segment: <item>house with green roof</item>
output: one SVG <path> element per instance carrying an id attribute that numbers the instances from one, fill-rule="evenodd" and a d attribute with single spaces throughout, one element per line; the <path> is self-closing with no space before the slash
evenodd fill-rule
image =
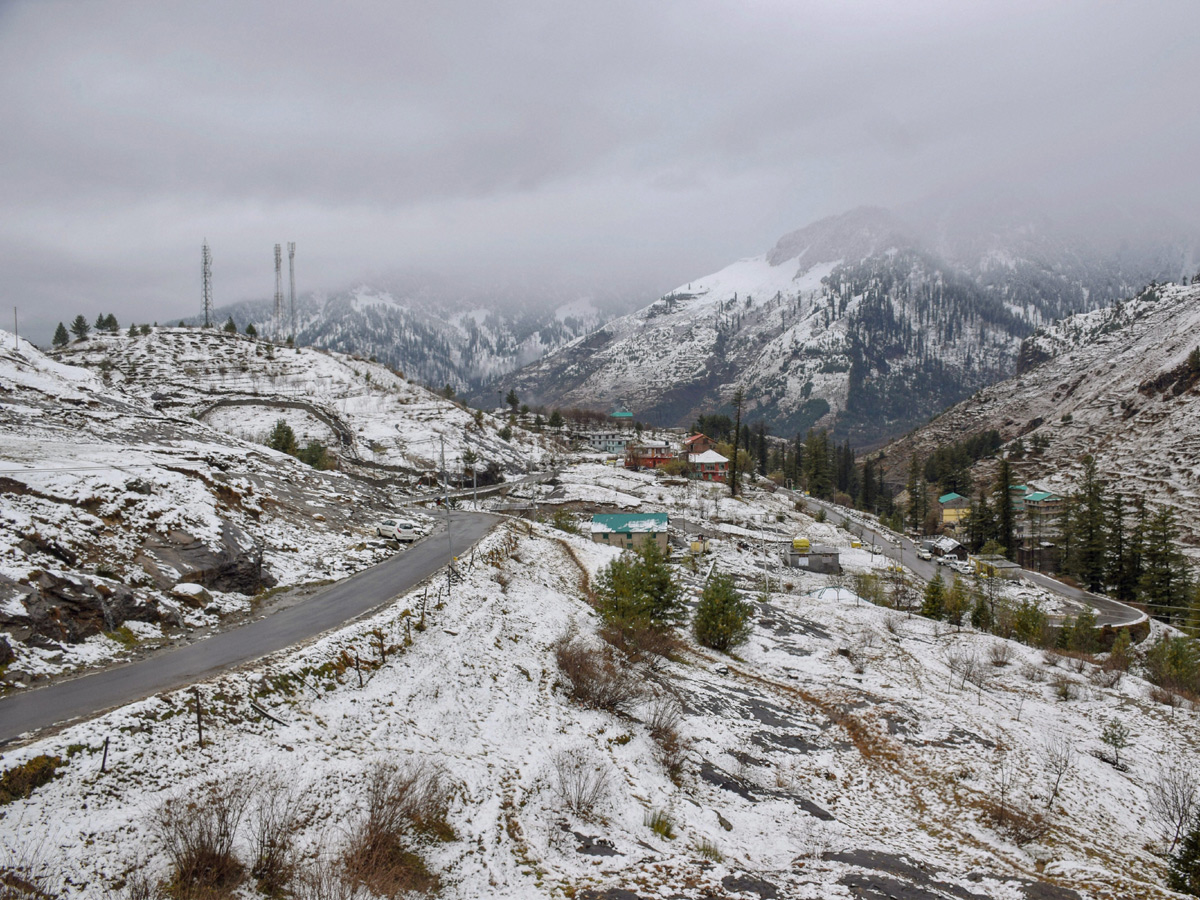
<path id="1" fill-rule="evenodd" d="M 667 551 L 667 534 L 669 522 L 668 513 L 612 514 L 596 514 L 592 517 L 590 531 L 593 542 L 624 549 L 635 549 L 652 540 L 656 542 L 664 553 Z"/>
<path id="2" fill-rule="evenodd" d="M 950 492 L 939 496 L 938 501 L 941 508 L 941 523 L 943 527 L 957 530 L 970 511 L 970 503 L 969 499 L 955 492 Z"/>

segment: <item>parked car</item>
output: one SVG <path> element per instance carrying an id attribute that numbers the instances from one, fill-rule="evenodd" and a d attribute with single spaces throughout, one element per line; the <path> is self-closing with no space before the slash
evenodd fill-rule
<path id="1" fill-rule="evenodd" d="M 379 536 L 402 542 L 411 543 L 423 536 L 423 531 L 412 521 L 398 519 L 388 519 L 376 526 L 376 531 Z"/>
<path id="2" fill-rule="evenodd" d="M 915 552 L 917 557 L 923 560 L 929 560 L 933 557 L 931 551 L 924 549 L 919 549 Z"/>

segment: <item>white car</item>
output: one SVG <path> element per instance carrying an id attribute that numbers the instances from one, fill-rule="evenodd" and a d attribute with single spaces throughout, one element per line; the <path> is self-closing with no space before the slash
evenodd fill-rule
<path id="1" fill-rule="evenodd" d="M 416 524 L 409 520 L 385 520 L 376 527 L 377 534 L 383 537 L 406 543 L 414 542 L 422 536 L 422 532 L 417 528 Z"/>

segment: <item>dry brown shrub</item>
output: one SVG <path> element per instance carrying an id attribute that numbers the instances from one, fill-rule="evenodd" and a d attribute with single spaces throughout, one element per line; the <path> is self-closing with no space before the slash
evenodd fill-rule
<path id="1" fill-rule="evenodd" d="M 1004 833 L 1020 847 L 1046 836 L 1050 829 L 1050 823 L 1042 814 L 1023 810 L 991 800 L 983 802 L 981 809 L 985 816 L 996 829 Z"/>
<path id="2" fill-rule="evenodd" d="M 996 641 L 989 646 L 989 659 L 993 667 L 1002 667 L 1006 666 L 1011 662 L 1012 652 L 1009 642 L 1005 641 Z"/>
<path id="3" fill-rule="evenodd" d="M 428 868 L 415 846 L 414 834 L 454 835 L 446 819 L 453 792 L 443 771 L 423 761 L 401 767 L 389 762 L 377 763 L 368 772 L 362 806 L 362 816 L 349 833 L 341 859 L 345 874 L 351 883 L 364 886 L 374 894 L 395 898 L 407 892 L 431 893 L 439 887 L 439 880 Z"/>
<path id="4" fill-rule="evenodd" d="M 247 778 L 230 778 L 220 782 L 212 782 L 186 794 L 179 794 L 164 801 L 150 817 L 151 828 L 161 842 L 171 865 L 171 876 L 165 887 L 168 894 L 180 900 L 201 900 L 228 896 L 243 879 L 246 868 L 233 852 L 239 826 L 246 812 L 253 793 Z"/>
<path id="5" fill-rule="evenodd" d="M 654 700 L 648 708 L 645 722 L 649 732 L 656 745 L 656 757 L 671 779 L 677 783 L 684 771 L 692 742 L 680 733 L 680 726 L 682 722 L 682 710 L 677 700 L 667 695 L 661 695 Z"/>
<path id="6" fill-rule="evenodd" d="M 255 878 L 259 891 L 269 897 L 281 897 L 287 894 L 295 869 L 295 853 L 292 839 L 298 825 L 300 805 L 298 792 L 277 774 L 273 773 L 261 779 L 254 793 L 254 801 L 249 816 L 252 859 L 250 874 Z"/>
<path id="7" fill-rule="evenodd" d="M 651 665 L 656 665 L 658 661 L 677 655 L 683 645 L 675 633 L 669 629 L 615 624 L 602 627 L 599 632 L 601 638 L 633 662 L 645 662 Z"/>
<path id="8" fill-rule="evenodd" d="M 1096 667 L 1089 674 L 1089 679 L 1093 685 L 1105 688 L 1115 688 L 1121 681 L 1125 673 L 1121 668 L 1110 668 Z"/>
<path id="9" fill-rule="evenodd" d="M 628 712 L 645 694 L 645 683 L 642 677 L 626 665 L 611 646 L 591 646 L 571 631 L 554 643 L 555 657 L 560 670 L 569 682 L 571 697 L 586 707 L 611 712 Z"/>
<path id="10" fill-rule="evenodd" d="M 595 819 L 597 807 L 605 801 L 609 794 L 609 779 L 608 772 L 603 762 L 583 748 L 577 748 L 558 753 L 553 760 L 552 789 L 564 806 L 583 819 Z"/>

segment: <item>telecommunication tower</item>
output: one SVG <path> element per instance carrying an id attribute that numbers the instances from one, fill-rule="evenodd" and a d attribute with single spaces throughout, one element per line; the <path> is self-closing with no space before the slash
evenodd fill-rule
<path id="1" fill-rule="evenodd" d="M 202 288 L 204 323 L 205 328 L 212 327 L 212 274 L 211 270 L 212 256 L 209 246 L 205 238 L 202 247 Z"/>
<path id="2" fill-rule="evenodd" d="M 289 272 L 289 300 L 290 322 L 290 333 L 294 338 L 296 333 L 295 329 L 296 325 L 295 316 L 295 272 L 294 268 L 295 246 L 295 242 L 288 242 Z"/>
<path id="3" fill-rule="evenodd" d="M 275 331 L 277 336 L 282 322 L 282 309 L 283 305 L 282 282 L 282 251 L 281 244 L 277 243 L 274 245 L 275 277 L 274 316 Z"/>

